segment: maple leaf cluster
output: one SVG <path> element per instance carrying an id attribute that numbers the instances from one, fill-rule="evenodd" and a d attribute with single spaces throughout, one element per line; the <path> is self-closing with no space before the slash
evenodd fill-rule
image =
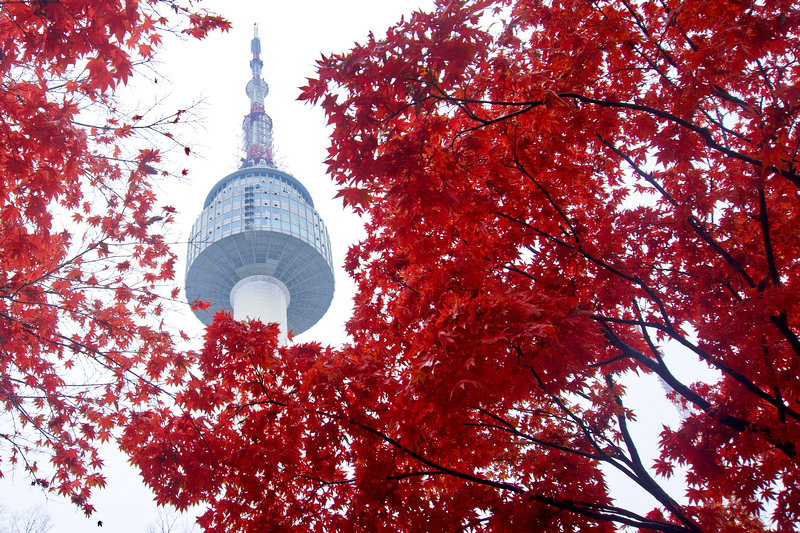
<path id="1" fill-rule="evenodd" d="M 193 15 L 174 2 L 68 0 L 56 2 L 35 0 L 0 4 L 0 413 L 0 462 L 22 464 L 32 483 L 67 497 L 89 514 L 91 489 L 105 485 L 98 448 L 126 418 L 119 411 L 120 402 L 135 401 L 171 360 L 175 349 L 167 331 L 151 319 L 161 312 L 164 298 L 159 289 L 173 279 L 175 258 L 162 234 L 175 210 L 157 205 L 150 169 L 161 160 L 158 151 L 133 133 L 143 126 L 141 116 L 125 117 L 116 111 L 115 91 L 133 75 L 136 63 L 148 60 L 160 42 L 159 31 L 177 31 L 159 11 L 185 13 L 188 32 L 197 36 L 213 28 L 227 28 L 227 21 L 209 14 Z M 87 117 L 106 116 L 106 123 L 94 126 L 84 123 Z"/>
<path id="2" fill-rule="evenodd" d="M 358 284 L 348 346 L 336 351 L 311 344 L 275 349 L 274 331 L 219 315 L 207 334 L 204 351 L 182 377 L 176 407 L 138 411 L 122 441 L 163 503 L 211 505 L 200 521 L 207 531 L 611 531 L 623 528 L 668 532 L 793 531 L 800 520 L 800 322 L 800 181 L 798 158 L 800 11 L 793 3 L 672 0 L 534 2 L 530 0 L 441 1 L 432 13 L 418 13 L 347 53 L 323 58 L 300 98 L 322 104 L 333 127 L 328 165 L 346 204 L 367 215 L 368 237 L 349 250 L 346 267 Z M 649 457 L 630 425 L 636 417 L 660 416 L 651 406 L 629 403 L 625 381 L 637 373 L 658 377 L 682 415 L 679 424 L 664 424 L 655 458 Z M 609 494 L 608 472 L 621 474 L 654 503 L 650 510 Z M 707 370 L 703 379 L 680 377 L 688 364 Z M 684 493 L 665 482 L 680 475 Z"/>

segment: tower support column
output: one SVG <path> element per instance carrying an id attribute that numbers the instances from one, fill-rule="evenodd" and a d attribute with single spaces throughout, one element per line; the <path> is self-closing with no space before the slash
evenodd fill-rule
<path id="1" fill-rule="evenodd" d="M 263 323 L 277 323 L 280 328 L 279 341 L 282 346 L 287 345 L 287 309 L 290 302 L 290 294 L 288 288 L 279 280 L 271 276 L 255 275 L 244 278 L 235 285 L 231 291 L 230 300 L 233 310 L 233 319 L 241 321 L 255 318 Z"/>

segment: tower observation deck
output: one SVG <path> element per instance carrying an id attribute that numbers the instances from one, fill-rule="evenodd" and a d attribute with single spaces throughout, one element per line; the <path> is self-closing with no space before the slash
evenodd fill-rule
<path id="1" fill-rule="evenodd" d="M 208 310 L 194 310 L 195 314 L 204 324 L 210 324 L 214 313 L 221 310 L 232 311 L 235 319 L 257 318 L 264 322 L 280 323 L 283 344 L 290 329 L 295 335 L 304 332 L 318 321 L 329 308 L 334 292 L 333 266 L 329 235 L 307 189 L 289 173 L 276 169 L 273 158 L 272 119 L 264 112 L 264 100 L 270 88 L 261 78 L 260 42 L 257 25 L 251 47 L 253 58 L 250 63 L 253 76 L 245 88 L 251 104 L 243 123 L 244 153 L 240 169 L 221 179 L 211 190 L 205 200 L 202 211 L 192 228 L 189 242 L 185 285 L 188 302 L 202 301 L 211 303 Z"/>

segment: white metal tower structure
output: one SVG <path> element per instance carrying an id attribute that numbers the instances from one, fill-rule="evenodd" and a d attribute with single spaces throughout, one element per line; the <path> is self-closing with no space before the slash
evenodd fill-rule
<path id="1" fill-rule="evenodd" d="M 299 334 L 314 325 L 329 308 L 334 292 L 333 267 L 329 235 L 307 189 L 289 173 L 276 169 L 273 158 L 272 119 L 264 112 L 264 100 L 270 90 L 261 76 L 262 62 L 260 58 L 261 47 L 257 24 L 251 45 L 252 57 L 250 62 L 252 77 L 245 88 L 251 104 L 243 124 L 245 154 L 240 169 L 221 179 L 206 197 L 202 212 L 193 225 L 189 242 L 185 285 L 188 302 L 202 301 L 211 303 L 208 310 L 195 310 L 195 314 L 204 324 L 210 324 L 215 312 L 221 310 L 232 311 L 235 319 L 257 318 L 264 322 L 278 322 L 281 328 L 281 341 L 285 344 L 287 331 Z"/>

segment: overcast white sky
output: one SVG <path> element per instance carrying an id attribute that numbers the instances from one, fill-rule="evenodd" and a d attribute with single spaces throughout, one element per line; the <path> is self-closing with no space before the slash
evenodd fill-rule
<path id="1" fill-rule="evenodd" d="M 203 41 L 177 42 L 169 39 L 158 57 L 158 84 L 136 84 L 129 103 L 146 110 L 159 100 L 167 111 L 185 108 L 195 101 L 203 100 L 198 127 L 178 132 L 192 147 L 191 158 L 176 150 L 172 159 L 190 170 L 187 183 L 163 183 L 163 203 L 173 205 L 181 211 L 175 230 L 176 250 L 182 261 L 186 253 L 185 239 L 210 187 L 238 167 L 242 120 L 250 106 L 244 88 L 251 75 L 249 65 L 253 23 L 258 23 L 262 44 L 263 76 L 271 88 L 264 106 L 274 121 L 275 148 L 282 167 L 304 183 L 329 229 L 336 266 L 340 266 L 347 248 L 361 235 L 358 217 L 344 211 L 322 165 L 328 144 L 324 117 L 321 110 L 296 101 L 298 89 L 313 72 L 319 54 L 345 51 L 355 42 L 363 42 L 370 30 L 381 36 L 387 26 L 421 6 L 431 4 L 430 0 L 394 0 L 390 3 L 372 0 L 295 0 L 291 2 L 229 2 L 214 0 L 202 2 L 201 6 L 226 16 L 234 25 L 231 33 L 216 33 Z M 110 485 L 92 499 L 98 511 L 88 520 L 70 504 L 32 488 L 22 471 L 0 480 L 0 503 L 8 512 L 42 504 L 53 519 L 52 533 L 77 533 L 99 531 L 118 533 L 144 533 L 158 513 L 149 492 L 139 483 L 136 472 L 125 464 L 124 457 L 110 449 L 105 470 Z M 351 309 L 352 285 L 339 267 L 336 273 L 336 291 L 332 307 L 319 323 L 297 340 L 316 340 L 325 344 L 339 344 L 345 339 L 343 324 Z M 202 336 L 202 325 L 187 311 L 173 318 L 187 333 Z M 177 266 L 177 282 L 183 287 L 184 263 Z M 103 529 L 97 527 L 97 520 L 103 520 Z"/>

